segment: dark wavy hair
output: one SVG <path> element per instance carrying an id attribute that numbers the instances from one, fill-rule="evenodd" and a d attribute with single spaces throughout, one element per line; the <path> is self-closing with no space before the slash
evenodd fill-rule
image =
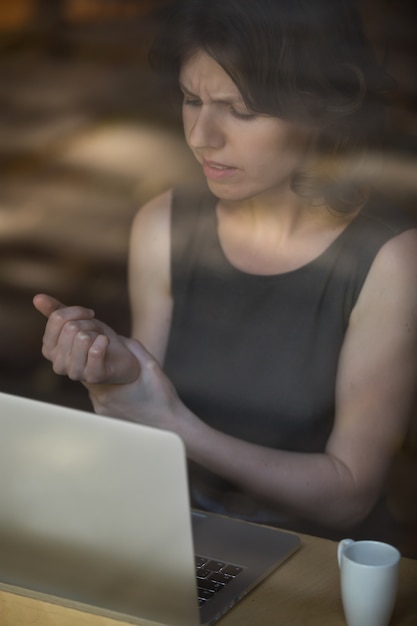
<path id="1" fill-rule="evenodd" d="M 180 68 L 197 50 L 205 51 L 220 64 L 237 86 L 250 111 L 279 117 L 311 130 L 313 158 L 309 165 L 294 174 L 292 184 L 294 192 L 312 201 L 323 198 L 329 208 L 341 214 L 356 210 L 366 199 L 368 191 L 365 184 L 354 176 L 352 166 L 368 152 L 379 148 L 384 132 L 385 118 L 383 96 L 388 84 L 387 78 L 378 66 L 364 35 L 360 19 L 351 0 L 175 0 L 169 5 L 167 17 L 150 51 L 150 64 L 170 86 L 177 85 Z"/>

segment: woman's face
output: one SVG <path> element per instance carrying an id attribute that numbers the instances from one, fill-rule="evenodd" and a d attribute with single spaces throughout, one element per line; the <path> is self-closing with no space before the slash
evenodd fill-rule
<path id="1" fill-rule="evenodd" d="M 289 192 L 292 174 L 302 161 L 306 150 L 306 133 L 299 130 L 292 124 L 275 117 L 251 113 L 247 108 L 236 85 L 219 64 L 205 52 L 199 51 L 184 64 L 180 73 L 180 87 L 184 95 L 183 108 L 183 120 L 186 140 L 197 160 L 201 164 L 210 189 L 219 199 L 237 201 L 257 197 L 275 197 Z"/>

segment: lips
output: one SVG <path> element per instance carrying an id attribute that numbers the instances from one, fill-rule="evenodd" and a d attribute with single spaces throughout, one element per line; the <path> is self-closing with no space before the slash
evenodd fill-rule
<path id="1" fill-rule="evenodd" d="M 204 173 L 207 178 L 215 181 L 219 180 L 223 180 L 229 178 L 234 175 L 237 170 L 237 168 L 213 161 L 202 160 L 203 169 Z"/>

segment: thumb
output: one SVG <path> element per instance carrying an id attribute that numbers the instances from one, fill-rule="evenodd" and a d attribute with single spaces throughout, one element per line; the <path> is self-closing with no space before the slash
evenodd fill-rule
<path id="1" fill-rule="evenodd" d="M 156 361 L 154 357 L 148 352 L 141 342 L 135 339 L 131 338 L 124 338 L 125 344 L 130 351 L 136 358 L 142 367 L 146 365 L 147 363 Z"/>
<path id="2" fill-rule="evenodd" d="M 50 318 L 49 317 L 53 312 L 66 306 L 51 296 L 44 294 L 36 294 L 33 299 L 33 303 L 35 308 L 46 317 Z"/>

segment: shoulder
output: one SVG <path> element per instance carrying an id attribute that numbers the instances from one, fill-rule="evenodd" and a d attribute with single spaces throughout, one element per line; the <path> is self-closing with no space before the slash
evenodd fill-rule
<path id="1" fill-rule="evenodd" d="M 346 234 L 344 241 L 346 253 L 353 268 L 354 295 L 354 308 L 368 288 L 381 278 L 386 281 L 389 276 L 398 272 L 404 276 L 409 275 L 413 265 L 406 266 L 413 262 L 416 247 L 417 217 L 403 207 L 394 205 L 383 198 L 373 198 L 353 221 Z"/>
<path id="2" fill-rule="evenodd" d="M 171 221 L 173 221 L 177 229 L 188 222 L 192 222 L 193 218 L 197 221 L 199 214 L 204 213 L 207 208 L 212 209 L 215 205 L 216 200 L 206 187 L 199 185 L 195 186 L 180 186 L 169 190 L 157 196 L 142 206 L 138 211 L 134 219 L 132 227 L 132 237 L 148 238 L 150 234 L 159 234 L 164 231 L 169 235 Z"/>
<path id="3" fill-rule="evenodd" d="M 134 218 L 132 228 L 132 237 L 147 238 L 151 232 L 158 233 L 160 229 L 169 225 L 172 200 L 172 191 L 171 189 L 152 199 L 142 206 L 137 212 Z"/>
<path id="4" fill-rule="evenodd" d="M 155 288 L 159 284 L 165 285 L 164 289 L 168 288 L 169 276 L 170 248 L 170 218 L 172 191 L 169 190 L 149 201 L 140 208 L 134 218 L 131 230 L 129 252 L 129 271 L 131 296 L 135 294 L 139 284 L 142 290 L 145 284 L 149 284 L 149 288 Z"/>
<path id="5" fill-rule="evenodd" d="M 372 308 L 374 312 L 383 315 L 385 309 L 393 308 L 399 312 L 402 308 L 415 317 L 417 302 L 417 228 L 409 228 L 390 238 L 382 245 L 374 258 L 357 302 L 352 314 L 354 318 L 358 312 Z"/>
<path id="6" fill-rule="evenodd" d="M 417 228 L 410 228 L 394 236 L 384 243 L 375 257 L 370 273 L 376 278 L 382 278 L 382 276 L 387 280 L 396 280 L 402 277 L 414 280 L 417 288 Z"/>
<path id="7" fill-rule="evenodd" d="M 370 238 L 374 237 L 381 242 L 390 239 L 403 232 L 417 227 L 417 216 L 404 207 L 395 204 L 388 201 L 384 198 L 378 196 L 371 199 L 369 202 L 359 214 L 359 228 L 366 238 Z"/>
<path id="8" fill-rule="evenodd" d="M 172 190 L 169 190 L 151 200 L 142 206 L 135 215 L 132 225 L 130 237 L 130 264 L 141 263 L 146 260 L 146 264 L 149 268 L 150 261 L 165 257 L 169 251 L 170 227 L 170 219 L 172 195 Z"/>

